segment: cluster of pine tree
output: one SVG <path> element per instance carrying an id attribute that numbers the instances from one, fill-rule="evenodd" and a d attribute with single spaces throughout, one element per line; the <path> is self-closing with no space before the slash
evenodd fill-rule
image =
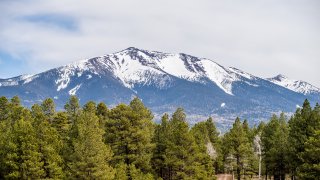
<path id="1" fill-rule="evenodd" d="M 77 98 L 72 95 L 62 111 L 56 111 L 54 101 L 50 98 L 45 100 L 40 104 L 34 104 L 30 110 L 22 106 L 18 97 L 14 97 L 10 100 L 4 97 L 0 97 L 0 179 L 113 179 L 120 180 L 139 179 L 143 180 L 154 179 L 216 179 L 215 173 L 234 173 L 237 178 L 256 176 L 259 172 L 259 162 L 262 162 L 262 174 L 272 176 L 276 179 L 283 179 L 288 174 L 301 179 L 320 179 L 320 105 L 312 109 L 308 101 L 304 103 L 302 109 L 298 109 L 288 122 L 283 113 L 278 117 L 274 115 L 267 124 L 262 123 L 257 127 L 250 128 L 246 120 L 236 119 L 231 129 L 223 135 L 219 134 L 212 118 L 190 127 L 186 120 L 186 115 L 180 107 L 171 116 L 164 114 L 159 124 L 154 123 L 152 113 L 138 98 L 134 98 L 128 105 L 121 104 L 109 110 L 104 103 L 97 104 L 90 101 L 81 107 Z M 258 161 L 261 155 L 263 161 Z M 261 152 L 257 151 L 261 146 Z"/>
<path id="2" fill-rule="evenodd" d="M 276 179 L 285 179 L 286 174 L 290 174 L 293 179 L 320 179 L 320 107 L 318 103 L 313 109 L 307 99 L 303 104 L 302 108 L 298 108 L 293 116 L 288 120 L 287 118 L 283 113 L 278 117 L 274 115 L 267 124 L 261 124 L 261 130 L 259 134 L 261 138 L 263 153 L 265 172 L 268 175 L 272 175 Z"/>
<path id="3" fill-rule="evenodd" d="M 65 106 L 65 110 L 57 112 L 53 99 L 46 99 L 40 105 L 36 104 L 29 109 L 22 106 L 18 97 L 14 97 L 10 100 L 4 97 L 0 97 L 0 179 L 117 179 L 121 180 L 134 179 L 215 179 L 213 167 L 213 159 L 207 152 L 206 147 L 207 143 L 218 138 L 215 127 L 211 119 L 204 123 L 200 123 L 191 130 L 186 120 L 186 116 L 182 109 L 178 109 L 170 119 L 168 115 L 163 116 L 161 124 L 154 124 L 152 112 L 146 108 L 138 98 L 133 99 L 129 105 L 121 104 L 109 110 L 104 103 L 96 104 L 90 101 L 81 108 L 77 98 L 73 95 Z"/>
<path id="4" fill-rule="evenodd" d="M 306 99 L 302 107 L 297 109 L 293 116 L 289 120 L 283 112 L 279 116 L 273 115 L 267 124 L 263 121 L 257 127 L 249 128 L 247 121 L 245 120 L 241 123 L 239 118 L 236 119 L 231 129 L 221 137 L 221 143 L 216 146 L 220 152 L 217 160 L 218 166 L 215 172 L 222 173 L 235 173 L 237 179 L 248 177 L 249 178 L 259 173 L 259 163 L 261 163 L 261 173 L 266 179 L 269 177 L 277 180 L 284 180 L 289 178 L 294 179 L 305 179 L 316 180 L 320 179 L 320 107 L 318 103 L 313 109 Z M 260 162 L 260 157 L 262 158 Z"/>

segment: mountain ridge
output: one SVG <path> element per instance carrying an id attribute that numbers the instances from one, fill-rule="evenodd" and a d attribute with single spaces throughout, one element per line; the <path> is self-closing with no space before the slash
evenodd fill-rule
<path id="1" fill-rule="evenodd" d="M 89 100 L 100 101 L 105 101 L 108 105 L 112 106 L 122 102 L 127 102 L 134 96 L 138 96 L 159 116 L 165 112 L 172 112 L 176 107 L 183 106 L 188 113 L 197 117 L 214 116 L 221 119 L 230 120 L 238 116 L 256 121 L 267 118 L 271 113 L 276 113 L 280 111 L 293 112 L 296 106 L 302 103 L 305 98 L 309 98 L 312 103 L 319 102 L 320 96 L 320 89 L 303 81 L 290 80 L 281 76 L 272 78 L 261 78 L 234 67 L 224 67 L 212 60 L 205 58 L 200 58 L 182 53 L 177 54 L 154 51 L 142 50 L 132 47 L 114 53 L 78 61 L 34 75 L 23 75 L 6 79 L 0 79 L 0 95 L 10 96 L 17 95 L 22 97 L 24 103 L 28 105 L 39 102 L 47 97 L 55 98 L 58 108 L 62 108 L 69 95 L 77 95 L 81 101 Z M 256 112 L 263 110 L 267 112 Z"/>

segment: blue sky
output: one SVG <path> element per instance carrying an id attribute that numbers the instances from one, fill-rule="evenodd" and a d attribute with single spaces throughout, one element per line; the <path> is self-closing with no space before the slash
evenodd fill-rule
<path id="1" fill-rule="evenodd" d="M 280 73 L 294 79 L 302 79 L 320 87 L 320 79 L 318 73 L 320 65 L 320 26 L 318 22 L 320 18 L 320 1 L 314 0 L 266 0 L 256 1 L 250 0 L 238 1 L 198 0 L 200 1 L 182 0 L 173 1 L 169 0 L 158 1 L 142 0 L 133 1 L 127 0 L 95 0 L 91 1 L 77 0 L 54 1 L 46 0 L 19 0 L 15 1 L 3 0 L 0 3 L 0 56 L 0 78 L 6 78 L 27 73 L 37 73 L 78 60 L 115 52 L 133 46 L 144 49 L 175 53 L 181 52 L 211 59 L 224 66 L 232 66 L 261 77 L 271 77 Z"/>

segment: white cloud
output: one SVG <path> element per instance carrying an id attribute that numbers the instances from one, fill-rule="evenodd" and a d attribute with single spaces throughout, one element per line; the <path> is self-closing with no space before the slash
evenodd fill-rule
<path id="1" fill-rule="evenodd" d="M 0 18 L 0 50 L 5 51 L 15 58 L 22 59 L 28 62 L 30 70 L 37 72 L 80 59 L 92 57 L 121 50 L 130 46 L 135 46 L 139 48 L 169 52 L 181 52 L 213 59 L 224 66 L 234 66 L 259 76 L 267 77 L 282 73 L 295 79 L 303 79 L 320 87 L 320 78 L 316 76 L 318 72 L 320 53 L 320 29 L 318 21 L 320 17 L 318 9 L 320 2 L 316 0 L 298 1 L 283 0 L 255 1 L 250 0 L 240 1 L 231 1 L 203 0 L 195 1 L 185 0 L 172 1 L 168 0 L 158 1 L 140 0 L 134 1 L 124 0 L 114 1 L 97 0 L 93 1 L 75 0 L 57 1 L 28 0 L 24 1 L 0 1 L 0 10 L 3 14 Z M 69 30 L 56 24 L 31 22 L 22 20 L 26 16 L 39 16 L 48 14 L 57 15 L 74 21 L 75 29 Z"/>

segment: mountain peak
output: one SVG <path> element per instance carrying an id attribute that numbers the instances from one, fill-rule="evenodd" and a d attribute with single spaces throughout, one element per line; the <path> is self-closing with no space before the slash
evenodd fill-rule
<path id="1" fill-rule="evenodd" d="M 278 74 L 278 75 L 270 79 L 274 79 L 280 81 L 284 79 L 288 79 L 288 77 L 282 74 Z"/>
<path id="2" fill-rule="evenodd" d="M 124 51 L 134 51 L 141 50 L 135 47 L 129 47 L 123 50 Z"/>
<path id="3" fill-rule="evenodd" d="M 110 106 L 123 102 L 128 102 L 134 96 L 139 96 L 152 109 L 159 115 L 165 112 L 171 112 L 175 107 L 180 106 L 184 107 L 188 113 L 199 119 L 199 116 L 215 115 L 223 118 L 221 122 L 233 119 L 239 115 L 244 118 L 252 117 L 252 119 L 263 118 L 267 115 L 278 111 L 286 105 L 286 111 L 291 112 L 291 108 L 295 108 L 297 103 L 307 98 L 314 102 L 320 99 L 320 89 L 313 86 L 303 81 L 292 80 L 281 74 L 265 80 L 233 67 L 225 67 L 209 59 L 201 58 L 183 53 L 169 53 L 145 50 L 134 47 L 129 47 L 121 51 L 75 62 L 34 75 L 24 75 L 12 78 L 0 80 L 0 94 L 7 96 L 18 95 L 22 98 L 24 103 L 31 105 L 42 101 L 46 97 L 52 97 L 58 103 L 58 107 L 62 107 L 70 95 L 77 95 L 82 102 L 87 100 L 102 101 L 108 102 Z M 262 114 L 254 113 L 262 109 L 269 109 Z M 270 99 L 270 103 L 264 103 L 266 98 Z"/>
<path id="4" fill-rule="evenodd" d="M 274 83 L 278 85 L 286 88 L 299 93 L 305 94 L 316 93 L 320 93 L 320 89 L 304 81 L 298 80 L 289 79 L 289 78 L 282 74 L 280 74 L 272 78 L 267 78 L 267 80 Z"/>

